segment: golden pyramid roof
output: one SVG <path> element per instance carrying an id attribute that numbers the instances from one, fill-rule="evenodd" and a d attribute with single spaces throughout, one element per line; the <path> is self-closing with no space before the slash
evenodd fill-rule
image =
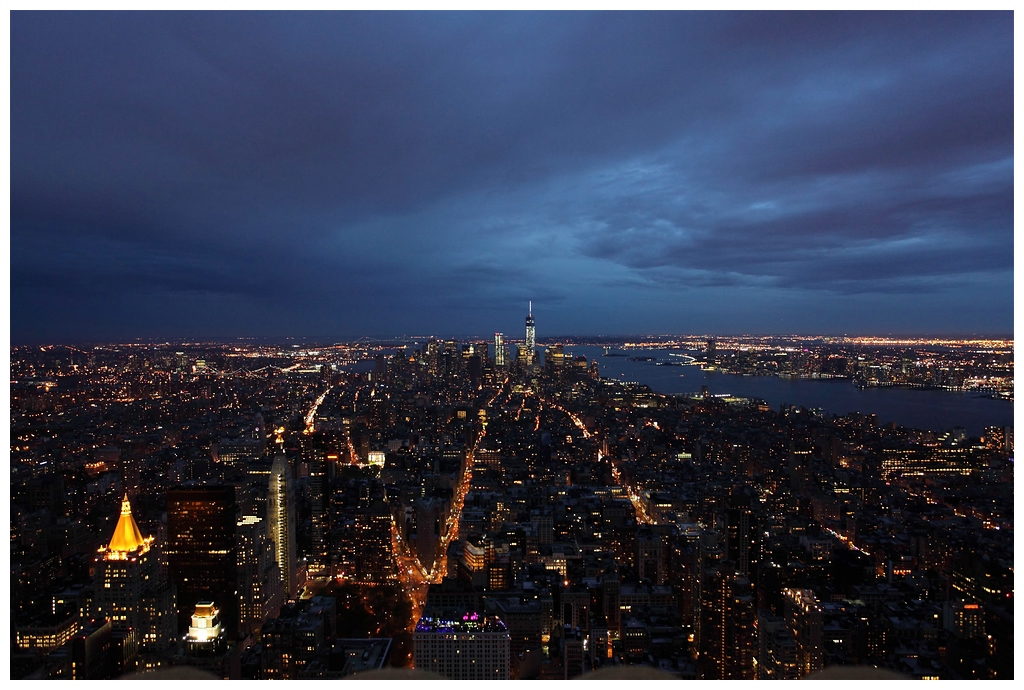
<path id="1" fill-rule="evenodd" d="M 108 547 L 108 551 L 115 552 L 133 552 L 146 544 L 132 515 L 127 493 L 122 502 L 121 514 L 113 535 Z"/>

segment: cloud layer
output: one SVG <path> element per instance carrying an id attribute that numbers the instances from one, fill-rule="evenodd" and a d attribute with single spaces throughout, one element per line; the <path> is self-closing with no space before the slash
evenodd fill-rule
<path id="1" fill-rule="evenodd" d="M 1013 40 L 1011 13 L 327 13 L 13 13 L 11 22 L 11 295 L 13 341 L 293 334 L 332 337 L 413 333 L 519 333 L 526 300 L 533 299 L 541 333 L 710 332 L 1012 332 Z"/>

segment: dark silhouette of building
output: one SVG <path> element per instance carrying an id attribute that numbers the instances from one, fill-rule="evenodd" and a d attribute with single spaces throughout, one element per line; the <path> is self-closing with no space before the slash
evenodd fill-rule
<path id="1" fill-rule="evenodd" d="M 235 593 L 237 582 L 237 561 L 236 528 L 238 513 L 234 486 L 205 485 L 175 488 L 167 492 L 168 538 L 167 556 L 170 576 L 178 591 L 178 628 L 180 633 L 187 627 L 197 603 L 201 601 L 217 602 L 228 636 L 234 637 L 238 630 L 237 597 Z"/>

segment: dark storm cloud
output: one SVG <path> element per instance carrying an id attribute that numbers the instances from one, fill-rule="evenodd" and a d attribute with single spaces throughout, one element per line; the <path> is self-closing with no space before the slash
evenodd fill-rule
<path id="1" fill-rule="evenodd" d="M 837 294 L 860 300 L 851 310 L 871 311 L 870 295 L 885 295 L 915 330 L 1011 329 L 1013 38 L 1011 13 L 200 13 L 15 13 L 11 23 L 11 237 L 12 337 L 17 340 L 133 335 L 309 333 L 347 335 L 425 330 L 461 332 L 520 329 L 522 303 L 532 297 L 564 331 L 615 331 L 660 308 L 670 324 L 697 314 L 684 305 L 699 303 L 707 330 L 747 330 L 733 290 L 760 289 L 769 309 Z M 954 323 L 942 305 L 949 290 L 991 302 L 984 322 Z M 844 330 L 842 311 L 796 323 L 803 330 Z"/>

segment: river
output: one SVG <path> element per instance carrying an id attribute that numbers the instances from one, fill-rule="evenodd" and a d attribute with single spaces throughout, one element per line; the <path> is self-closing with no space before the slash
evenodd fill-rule
<path id="1" fill-rule="evenodd" d="M 943 432 L 957 426 L 963 427 L 969 436 L 982 436 L 986 426 L 1013 426 L 1013 402 L 984 397 L 980 394 L 937 390 L 898 388 L 859 388 L 847 379 L 785 379 L 773 376 L 746 376 L 701 370 L 699 366 L 658 366 L 653 363 L 628 361 L 628 357 L 655 357 L 659 360 L 681 360 L 668 354 L 697 354 L 680 350 L 610 350 L 627 356 L 602 356 L 604 348 L 595 346 L 566 346 L 566 352 L 596 360 L 602 377 L 647 384 L 654 391 L 667 394 L 697 393 L 706 385 L 710 393 L 763 399 L 777 411 L 782 403 L 824 409 L 827 414 L 844 415 L 851 412 L 877 415 L 880 425 L 892 422 L 909 427 Z"/>

